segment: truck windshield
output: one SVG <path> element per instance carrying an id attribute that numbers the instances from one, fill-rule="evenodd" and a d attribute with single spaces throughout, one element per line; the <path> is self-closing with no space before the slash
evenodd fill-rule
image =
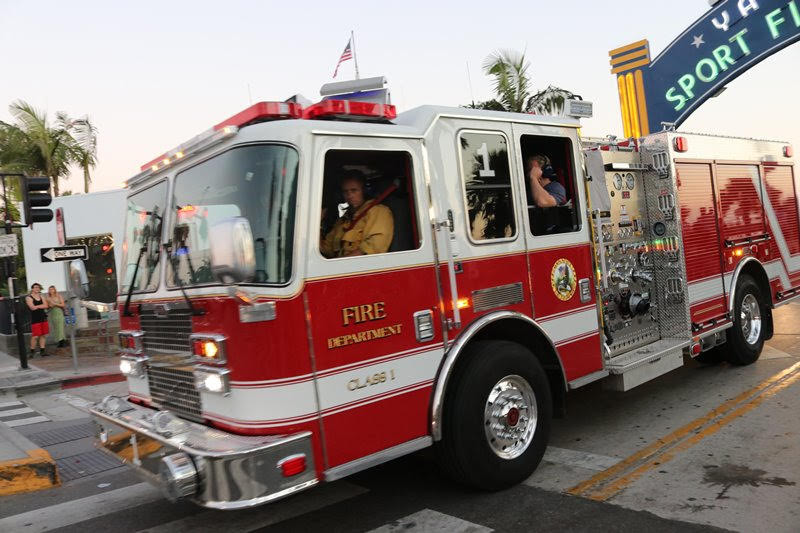
<path id="1" fill-rule="evenodd" d="M 123 263 L 125 270 L 122 286 L 122 294 L 127 293 L 133 283 L 133 291 L 151 291 L 157 289 L 159 282 L 159 274 L 158 267 L 160 255 L 160 247 L 163 217 L 167 200 L 167 181 L 162 182 L 132 195 L 127 200 L 125 237 L 123 247 Z"/>
<path id="2" fill-rule="evenodd" d="M 232 217 L 243 217 L 248 220 L 253 234 L 256 263 L 256 274 L 253 284 L 287 284 L 292 274 L 292 250 L 297 182 L 298 154 L 293 148 L 281 145 L 263 144 L 235 148 L 179 173 L 175 182 L 172 208 L 175 213 L 171 237 L 171 259 L 168 263 L 167 281 L 170 286 L 206 284 L 217 282 L 211 273 L 209 230 L 216 222 Z"/>

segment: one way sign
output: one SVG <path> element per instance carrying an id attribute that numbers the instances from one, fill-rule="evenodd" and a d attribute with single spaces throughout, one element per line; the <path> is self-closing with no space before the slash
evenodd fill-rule
<path id="1" fill-rule="evenodd" d="M 40 248 L 40 253 L 41 261 L 46 263 L 47 262 L 66 261 L 76 259 L 88 259 L 88 251 L 86 245 L 74 245 L 72 246 Z"/>

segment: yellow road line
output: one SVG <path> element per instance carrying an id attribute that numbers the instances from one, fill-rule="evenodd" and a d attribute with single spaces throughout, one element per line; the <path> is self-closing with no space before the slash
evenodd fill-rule
<path id="1" fill-rule="evenodd" d="M 601 501 L 609 499 L 648 471 L 674 458 L 677 453 L 693 446 L 705 438 L 715 433 L 733 420 L 752 410 L 768 398 L 800 379 L 800 362 L 768 378 L 754 387 L 723 403 L 706 414 L 660 439 L 612 467 L 569 489 L 567 493 Z"/>

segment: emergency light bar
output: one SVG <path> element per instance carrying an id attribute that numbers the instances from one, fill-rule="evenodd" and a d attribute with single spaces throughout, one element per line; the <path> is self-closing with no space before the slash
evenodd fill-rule
<path id="1" fill-rule="evenodd" d="M 289 119 L 297 119 L 302 118 L 303 112 L 302 107 L 299 103 L 276 102 L 259 102 L 238 113 L 214 126 L 215 131 L 228 126 L 236 126 L 239 128 L 253 124 L 272 120 Z"/>
<path id="2" fill-rule="evenodd" d="M 386 104 L 340 100 L 327 100 L 303 109 L 302 105 L 296 102 L 259 102 L 232 116 L 170 151 L 141 166 L 141 172 L 126 182 L 124 186 L 129 186 L 153 173 L 162 170 L 180 159 L 195 154 L 221 142 L 231 136 L 236 134 L 240 128 L 257 123 L 275 120 L 296 119 L 329 119 L 375 121 L 385 122 L 394 119 L 397 115 L 395 106 Z"/>
<path id="3" fill-rule="evenodd" d="M 304 110 L 303 118 L 308 119 L 329 119 L 361 117 L 366 120 L 390 120 L 395 119 L 397 115 L 395 105 L 343 100 L 326 100 L 313 105 Z"/>

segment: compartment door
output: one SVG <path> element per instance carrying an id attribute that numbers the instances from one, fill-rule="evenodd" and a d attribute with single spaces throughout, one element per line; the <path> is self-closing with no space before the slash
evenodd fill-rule
<path id="1" fill-rule="evenodd" d="M 719 226 L 712 175 L 712 162 L 680 162 L 675 164 L 679 197 L 684 254 L 686 267 L 691 320 L 693 324 L 702 325 L 727 314 L 726 293 L 723 277 L 724 272 L 722 242 Z M 705 329 L 715 327 L 709 324 Z"/>
<path id="2" fill-rule="evenodd" d="M 388 250 L 379 238 L 357 249 L 367 255 L 324 255 L 318 240 L 312 237 L 307 245 L 310 272 L 304 290 L 327 463 L 326 469 L 339 467 L 342 475 L 358 469 L 358 463 L 348 463 L 429 434 L 429 407 L 433 381 L 443 354 L 440 310 L 426 186 L 419 139 L 348 137 L 320 134 L 314 137 L 313 177 L 314 189 L 309 216 L 310 234 L 325 239 L 335 227 L 340 217 L 350 217 L 343 234 L 351 243 L 385 231 L 392 233 Z M 374 212 L 362 217 L 347 212 L 348 189 L 357 188 L 350 176 L 364 177 L 366 202 L 375 202 Z M 393 228 L 387 230 L 387 212 Z M 358 225 L 374 214 L 375 220 Z"/>

